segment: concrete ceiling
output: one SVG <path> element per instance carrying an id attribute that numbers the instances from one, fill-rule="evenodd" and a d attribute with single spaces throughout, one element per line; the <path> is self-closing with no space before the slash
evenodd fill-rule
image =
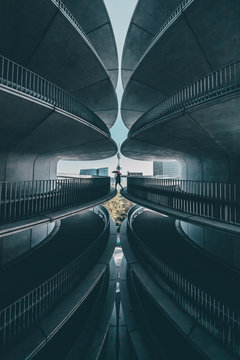
<path id="1" fill-rule="evenodd" d="M 182 1 L 183 0 L 160 0 L 156 1 L 152 0 L 139 0 L 131 20 L 125 42 L 122 60 L 122 73 L 123 85 L 125 86 L 134 69 L 144 52 L 148 48 L 149 44 L 166 20 L 173 12 Z"/>
<path id="2" fill-rule="evenodd" d="M 108 127 L 112 126 L 116 118 L 118 105 L 114 85 L 116 84 L 117 62 L 116 48 L 111 27 L 106 10 L 101 1 L 99 6 L 87 6 L 86 1 L 74 2 L 69 0 L 68 3 L 79 21 L 83 20 L 84 14 L 92 20 L 93 28 L 89 30 L 88 36 L 98 48 L 94 48 L 84 35 L 78 30 L 51 0 L 36 1 L 28 0 L 9 0 L 1 4 L 0 21 L 0 54 L 24 66 L 47 79 L 75 96 L 84 104 L 94 111 L 98 111 Z M 99 30 L 93 31 L 96 24 L 96 17 L 98 17 Z M 82 26 L 86 29 L 86 19 Z M 99 84 L 103 85 L 99 92 Z M 101 51 L 98 49 L 101 42 Z M 107 72 L 107 67 L 110 73 Z"/>
<path id="3" fill-rule="evenodd" d="M 239 165 L 240 149 L 240 97 L 239 91 L 229 96 L 225 96 L 213 101 L 187 109 L 171 116 L 160 118 L 146 124 L 141 127 L 134 126 L 129 132 L 129 136 L 122 146 L 121 150 L 123 154 L 128 157 L 140 160 L 154 160 L 162 158 L 171 157 L 177 159 L 184 159 L 190 156 L 198 158 L 205 162 L 217 159 L 221 159 L 222 164 L 225 164 L 231 173 L 236 173 L 240 176 Z"/>
<path id="4" fill-rule="evenodd" d="M 117 147 L 110 137 L 109 131 L 105 124 L 99 119 L 98 120 L 101 124 L 97 127 L 88 122 L 88 119 L 82 119 L 67 113 L 53 106 L 36 100 L 26 95 L 19 96 L 14 93 L 1 88 L 0 93 L 1 120 L 0 127 L 0 149 L 1 153 L 10 153 L 25 154 L 29 153 L 49 156 L 51 157 L 56 156 L 60 157 L 65 156 L 77 158 L 84 160 L 107 158 L 113 156 L 117 151 Z"/>
<path id="5" fill-rule="evenodd" d="M 104 64 L 115 87 L 116 87 L 117 83 L 118 75 L 118 60 L 117 49 L 113 31 L 109 16 L 103 0 L 82 0 L 77 2 L 76 0 L 64 0 L 64 3 L 79 23 L 99 55 Z"/>
<path id="6" fill-rule="evenodd" d="M 181 14 L 157 39 L 153 46 L 146 51 L 128 81 L 124 93 L 121 106 L 122 116 L 125 123 L 129 128 L 134 124 L 141 115 L 162 100 L 181 88 L 209 73 L 240 58 L 240 2 L 236 0 L 195 0 L 191 5 L 184 10 Z M 142 16 L 143 25 L 145 28 L 148 17 Z M 130 38 L 126 40 L 126 44 L 131 43 L 131 33 L 129 33 Z M 152 4 L 151 0 L 146 1 L 143 3 Z M 125 45 L 125 52 L 129 51 L 127 45 Z M 133 17 L 135 20 L 137 8 Z M 127 57 L 124 52 L 123 59 Z M 138 17 L 140 22 L 141 16 Z M 134 59 L 133 63 L 137 64 Z"/>

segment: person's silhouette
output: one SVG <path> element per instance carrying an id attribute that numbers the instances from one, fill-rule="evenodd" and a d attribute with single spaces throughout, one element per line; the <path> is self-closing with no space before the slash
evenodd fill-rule
<path id="1" fill-rule="evenodd" d="M 117 184 L 119 184 L 122 190 L 123 188 L 121 184 L 121 174 L 119 173 L 117 173 L 115 179 L 115 188 L 117 191 Z"/>

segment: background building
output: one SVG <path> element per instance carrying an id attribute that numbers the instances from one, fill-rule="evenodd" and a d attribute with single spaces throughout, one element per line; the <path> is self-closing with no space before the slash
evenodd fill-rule
<path id="1" fill-rule="evenodd" d="M 109 167 L 103 167 L 105 168 L 91 169 L 81 169 L 80 171 L 80 175 L 84 175 L 101 176 L 108 176 L 109 169 L 107 168 Z"/>
<path id="2" fill-rule="evenodd" d="M 164 177 L 173 178 L 179 178 L 180 172 L 180 167 L 178 162 L 176 161 L 154 161 L 153 164 L 153 175 L 156 176 L 164 178 Z"/>
<path id="3" fill-rule="evenodd" d="M 143 176 L 143 173 L 141 172 L 129 172 L 128 170 L 127 176 Z"/>

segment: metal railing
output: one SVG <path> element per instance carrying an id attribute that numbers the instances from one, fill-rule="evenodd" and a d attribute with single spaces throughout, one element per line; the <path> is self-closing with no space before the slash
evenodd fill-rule
<path id="1" fill-rule="evenodd" d="M 110 191 L 110 177 L 97 177 L 95 178 L 72 178 L 52 180 L 21 181 L 17 182 L 10 181 L 0 182 L 0 224 L 7 223 L 37 215 L 68 208 L 72 206 L 76 206 L 93 200 L 105 195 Z"/>
<path id="2" fill-rule="evenodd" d="M 23 93 L 47 103 L 55 107 L 63 110 L 80 118 L 84 122 L 89 123 L 98 128 L 98 131 L 104 132 L 104 134 L 108 134 L 108 129 L 101 119 L 93 112 L 85 106 L 77 99 L 60 88 L 49 81 L 31 71 L 20 65 L 0 55 L 0 84 Z"/>
<path id="3" fill-rule="evenodd" d="M 205 182 L 185 180 L 162 179 L 139 177 L 129 177 L 127 182 L 129 194 L 161 206 L 165 206 L 169 208 L 187 213 L 209 218 L 210 219 L 233 224 L 240 224 L 240 185 L 220 182 Z"/>
<path id="4" fill-rule="evenodd" d="M 164 100 L 144 114 L 132 127 L 132 132 L 136 134 L 145 127 L 151 126 L 156 121 L 160 121 L 167 117 L 175 114 L 191 107 L 214 99 L 223 95 L 227 95 L 240 89 L 240 61 L 237 61 L 207 75 L 185 87 L 170 97 Z"/>
<path id="5" fill-rule="evenodd" d="M 177 304 L 181 308 L 191 316 L 229 350 L 240 358 L 240 313 L 234 311 L 228 306 L 209 294 L 175 271 L 165 262 L 155 256 L 152 252 L 135 233 L 132 227 L 132 223 L 137 215 L 144 210 L 136 206 L 130 210 L 128 217 L 128 233 L 129 239 L 132 249 L 137 255 L 142 263 L 146 266 L 149 271 L 153 270 L 156 279 L 159 285 Z"/>
<path id="6" fill-rule="evenodd" d="M 24 296 L 0 311 L 0 351 L 3 351 L 7 349 L 21 337 L 37 322 L 59 303 L 63 300 L 66 295 L 76 286 L 81 279 L 92 267 L 104 249 L 107 243 L 109 235 L 109 216 L 106 209 L 102 207 L 99 210 L 95 208 L 95 212 L 99 213 L 105 220 L 105 226 L 103 231 L 85 251 L 68 265 L 42 284 L 34 289 Z"/>

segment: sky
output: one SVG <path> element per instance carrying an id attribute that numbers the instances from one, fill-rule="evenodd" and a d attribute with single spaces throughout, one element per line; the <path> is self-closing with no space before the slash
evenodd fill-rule
<path id="1" fill-rule="evenodd" d="M 139 0 L 104 0 L 106 6 L 110 17 L 116 41 L 117 45 L 119 62 L 119 68 L 121 68 L 121 62 L 122 52 L 126 35 L 131 18 L 137 2 Z M 105 167 L 109 167 L 110 174 L 116 168 L 117 162 L 117 157 L 115 156 L 109 159 L 94 161 L 67 161 L 61 160 L 58 164 L 58 173 L 66 173 L 79 174 L 80 169 Z M 143 172 L 144 175 L 153 175 L 153 167 L 152 162 L 138 161 L 127 158 L 121 155 L 121 160 L 122 174 L 127 174 L 127 171 L 138 172 Z M 122 120 L 119 112 L 117 119 L 114 125 L 110 130 L 113 140 L 120 146 L 121 144 L 127 137 L 128 130 Z M 119 76 L 119 80 L 116 89 L 119 103 L 120 105 L 123 92 L 120 73 Z"/>

